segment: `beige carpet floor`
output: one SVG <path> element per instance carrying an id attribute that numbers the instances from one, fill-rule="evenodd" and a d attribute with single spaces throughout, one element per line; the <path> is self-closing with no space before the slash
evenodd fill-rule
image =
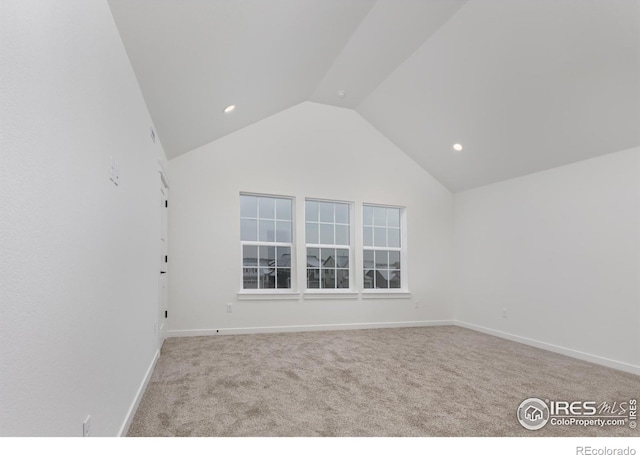
<path id="1" fill-rule="evenodd" d="M 516 419 L 517 408 L 524 399 L 531 397 L 555 400 L 582 400 L 624 402 L 640 397 L 640 377 L 457 327 L 435 327 L 178 338 L 167 339 L 127 436 L 503 436 L 640 436 L 640 430 L 623 427 L 563 427 L 547 425 L 538 431 L 525 430 Z"/>

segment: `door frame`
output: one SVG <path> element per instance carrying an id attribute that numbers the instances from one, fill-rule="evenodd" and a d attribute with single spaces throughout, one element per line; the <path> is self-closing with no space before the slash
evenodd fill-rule
<path id="1" fill-rule="evenodd" d="M 158 299 L 156 312 L 157 316 L 157 330 L 159 349 L 167 336 L 168 328 L 168 290 L 169 272 L 168 257 L 168 211 L 169 189 L 169 182 L 162 163 L 159 160 L 160 190 L 160 213 L 159 240 Z M 164 241 L 164 250 L 163 247 L 163 239 Z"/>

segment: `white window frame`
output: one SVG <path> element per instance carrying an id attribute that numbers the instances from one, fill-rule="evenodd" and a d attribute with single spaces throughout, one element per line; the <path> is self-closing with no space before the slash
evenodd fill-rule
<path id="1" fill-rule="evenodd" d="M 302 221 L 304 224 L 304 259 L 304 292 L 305 298 L 357 298 L 357 283 L 355 269 L 355 255 L 356 247 L 355 243 L 354 203 L 349 201 L 335 200 L 309 197 L 304 199 L 304 217 Z M 307 224 L 307 202 L 342 204 L 347 206 L 349 223 L 348 226 L 349 242 L 346 246 L 335 243 L 335 226 L 345 224 L 333 221 L 334 229 L 334 244 L 312 243 L 308 243 L 306 232 Z M 308 248 L 329 249 L 347 249 L 349 261 L 348 271 L 349 277 L 349 288 L 308 288 L 308 276 L 307 253 Z M 323 223 L 318 219 L 318 224 Z M 318 240 L 320 243 L 320 232 Z"/>
<path id="2" fill-rule="evenodd" d="M 293 298 L 294 299 L 298 298 L 297 284 L 296 237 L 296 199 L 292 196 L 258 193 L 240 192 L 238 202 L 242 196 L 244 196 L 280 199 L 286 199 L 290 201 L 291 205 L 291 243 L 281 242 L 252 241 L 242 240 L 241 229 L 238 229 L 240 241 L 239 268 L 240 283 L 238 295 L 239 300 L 263 299 L 268 300 Z M 252 288 L 244 289 L 244 282 L 244 246 L 255 246 L 286 247 L 290 248 L 290 260 L 291 288 Z M 238 219 L 240 223 L 243 218 L 240 212 L 240 203 L 238 204 L 239 212 Z M 255 219 L 259 221 L 260 217 Z"/>
<path id="3" fill-rule="evenodd" d="M 362 203 L 360 214 L 360 230 L 361 234 L 360 251 L 360 269 L 359 271 L 361 279 L 359 284 L 363 298 L 384 298 L 388 297 L 399 298 L 410 298 L 408 274 L 407 210 L 407 207 L 387 204 L 371 203 Z M 365 219 L 364 215 L 365 207 L 378 207 L 388 209 L 399 209 L 400 235 L 400 247 L 394 247 L 366 246 L 364 241 Z M 400 288 L 365 288 L 365 274 L 364 253 L 366 250 L 373 251 L 398 251 L 400 254 Z"/>

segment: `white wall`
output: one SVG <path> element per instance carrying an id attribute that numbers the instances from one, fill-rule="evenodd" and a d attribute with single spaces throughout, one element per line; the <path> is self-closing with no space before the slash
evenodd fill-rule
<path id="1" fill-rule="evenodd" d="M 455 255 L 456 319 L 464 323 L 509 335 L 515 339 L 623 369 L 640 373 L 640 149 L 636 148 L 455 194 Z M 502 317 L 503 308 L 507 310 L 507 318 Z"/>
<path id="2" fill-rule="evenodd" d="M 157 341 L 153 332 L 157 306 L 159 213 L 157 160 L 165 155 L 160 147 L 149 140 L 150 118 L 106 2 L 77 0 L 62 2 L 2 2 L 0 13 L 0 117 L 0 435 L 82 436 L 82 422 L 89 413 L 92 417 L 92 436 L 118 435 L 157 350 Z M 120 166 L 120 185 L 116 188 L 108 179 L 111 155 Z"/>
<path id="3" fill-rule="evenodd" d="M 234 329 L 313 326 L 452 320 L 452 194 L 379 133 L 355 111 L 305 102 L 170 161 L 170 171 L 172 179 L 170 214 L 170 333 L 175 335 L 215 333 L 215 329 Z M 409 258 L 409 287 L 413 298 L 394 300 L 323 300 L 239 301 L 236 294 L 240 289 L 239 192 L 253 192 L 295 197 L 300 221 L 305 197 L 355 202 L 357 208 L 364 202 L 407 206 Z M 304 223 L 298 222 L 297 227 L 299 270 L 304 271 Z M 233 303 L 233 313 L 226 313 L 226 303 Z M 420 301 L 420 308 L 415 308 L 415 300 Z M 356 231 L 356 241 L 362 236 Z"/>

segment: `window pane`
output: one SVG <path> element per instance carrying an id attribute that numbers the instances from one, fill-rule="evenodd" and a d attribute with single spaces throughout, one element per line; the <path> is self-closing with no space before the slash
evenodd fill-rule
<path id="1" fill-rule="evenodd" d="M 320 249 L 318 248 L 308 248 L 307 251 L 307 267 L 312 267 L 316 268 L 320 267 Z"/>
<path id="2" fill-rule="evenodd" d="M 335 225 L 335 243 L 338 245 L 349 245 L 349 225 Z"/>
<path id="3" fill-rule="evenodd" d="M 364 227 L 363 230 L 363 242 L 364 246 L 373 246 L 373 228 L 371 227 Z"/>
<path id="4" fill-rule="evenodd" d="M 258 241 L 266 241 L 271 242 L 275 241 L 275 221 L 269 221 L 259 220 L 259 232 Z"/>
<path id="5" fill-rule="evenodd" d="M 336 267 L 341 268 L 348 268 L 349 266 L 349 250 L 345 249 L 337 249 L 336 252 Z"/>
<path id="6" fill-rule="evenodd" d="M 319 220 L 318 215 L 319 210 L 319 206 L 318 202 L 314 201 L 306 201 L 305 208 L 305 217 L 306 221 L 317 221 Z"/>
<path id="7" fill-rule="evenodd" d="M 400 247 L 400 229 L 394 228 L 388 228 L 388 246 L 391 247 Z"/>
<path id="8" fill-rule="evenodd" d="M 276 242 L 291 243 L 291 222 L 285 221 L 276 221 Z"/>
<path id="9" fill-rule="evenodd" d="M 335 260 L 335 254 L 336 250 L 329 248 L 321 248 L 321 268 L 335 268 L 336 261 Z"/>
<path id="10" fill-rule="evenodd" d="M 386 270 L 376 270 L 376 288 L 389 288 L 388 284 L 389 272 Z"/>
<path id="11" fill-rule="evenodd" d="M 240 195 L 240 209 L 241 217 L 253 218 L 257 218 L 257 212 L 258 198 L 253 196 L 246 196 Z"/>
<path id="12" fill-rule="evenodd" d="M 386 226 L 386 215 L 387 209 L 382 207 L 374 207 L 374 225 L 377 226 Z"/>
<path id="13" fill-rule="evenodd" d="M 307 288 L 313 289 L 320 288 L 320 270 L 316 268 L 311 268 L 307 270 Z"/>
<path id="14" fill-rule="evenodd" d="M 260 197 L 258 203 L 259 201 L 259 218 L 264 219 L 275 219 L 275 199 L 266 197 Z"/>
<path id="15" fill-rule="evenodd" d="M 334 222 L 334 204 L 327 202 L 319 202 L 320 210 L 320 222 Z"/>
<path id="16" fill-rule="evenodd" d="M 291 288 L 291 268 L 277 268 L 277 288 L 282 289 L 287 289 Z"/>
<path id="17" fill-rule="evenodd" d="M 243 245 L 243 265 L 246 266 L 257 267 L 258 263 L 258 246 Z"/>
<path id="18" fill-rule="evenodd" d="M 374 229 L 374 246 L 382 247 L 386 247 L 387 245 L 386 234 L 386 228 L 382 228 L 376 227 Z"/>
<path id="19" fill-rule="evenodd" d="M 241 219 L 241 240 L 246 241 L 257 241 L 257 221 L 250 219 Z"/>
<path id="20" fill-rule="evenodd" d="M 374 251 L 370 250 L 365 250 L 363 253 L 363 265 L 365 269 L 374 268 Z"/>
<path id="21" fill-rule="evenodd" d="M 388 267 L 388 252 L 386 251 L 375 251 L 375 268 L 378 269 L 387 269 Z"/>
<path id="22" fill-rule="evenodd" d="M 259 270 L 259 288 L 269 289 L 271 288 L 275 288 L 275 269 L 271 268 L 265 268 L 261 267 Z"/>
<path id="23" fill-rule="evenodd" d="M 280 220 L 286 220 L 290 221 L 292 218 L 292 211 L 291 209 L 292 205 L 292 201 L 289 199 L 276 199 L 276 218 Z"/>
<path id="24" fill-rule="evenodd" d="M 349 205 L 345 204 L 335 204 L 335 222 L 338 223 L 349 224 Z"/>
<path id="25" fill-rule="evenodd" d="M 334 244 L 334 224 L 328 224 L 320 223 L 320 244 Z"/>
<path id="26" fill-rule="evenodd" d="M 243 268 L 243 289 L 257 289 L 258 285 L 257 272 L 257 268 L 251 267 L 253 268 Z"/>
<path id="27" fill-rule="evenodd" d="M 314 223 L 308 222 L 306 224 L 306 243 L 313 244 L 318 244 L 319 242 L 319 227 L 318 223 Z"/>
<path id="28" fill-rule="evenodd" d="M 281 267 L 291 268 L 291 254 L 290 247 L 276 247 L 276 266 L 280 268 Z"/>
<path id="29" fill-rule="evenodd" d="M 333 269 L 324 269 L 326 270 L 321 270 L 322 275 L 322 279 L 321 284 L 322 288 L 335 288 L 335 270 Z"/>
<path id="30" fill-rule="evenodd" d="M 240 221 L 241 237 L 242 242 L 259 242 L 258 246 L 243 244 L 242 249 L 242 273 L 243 289 L 273 289 L 277 288 L 290 289 L 291 285 L 291 246 L 275 247 L 274 242 L 289 244 L 293 241 L 293 203 L 291 199 L 262 196 L 252 196 L 240 195 L 240 207 L 241 217 Z"/>
<path id="31" fill-rule="evenodd" d="M 391 273 L 389 284 L 389 288 L 400 288 L 401 286 L 401 282 L 400 273 L 402 273 L 398 270 L 399 271 L 393 271 L 389 272 Z"/>
<path id="32" fill-rule="evenodd" d="M 364 279 L 364 287 L 365 289 L 369 289 L 374 288 L 374 272 L 375 271 L 371 270 L 364 269 L 363 277 Z"/>
<path id="33" fill-rule="evenodd" d="M 392 269 L 400 269 L 400 252 L 398 251 L 390 251 L 389 254 L 389 267 Z"/>
<path id="34" fill-rule="evenodd" d="M 400 209 L 394 208 L 391 208 L 387 209 L 387 218 L 388 226 L 395 227 L 400 227 Z"/>
<path id="35" fill-rule="evenodd" d="M 269 267 L 275 265 L 275 247 L 271 246 L 259 246 L 259 265 L 263 267 Z"/>
<path id="36" fill-rule="evenodd" d="M 368 226 L 372 226 L 373 224 L 373 207 L 369 206 L 363 206 L 363 225 Z"/>
<path id="37" fill-rule="evenodd" d="M 336 273 L 336 287 L 339 288 L 349 288 L 349 271 L 347 270 L 337 270 Z"/>

